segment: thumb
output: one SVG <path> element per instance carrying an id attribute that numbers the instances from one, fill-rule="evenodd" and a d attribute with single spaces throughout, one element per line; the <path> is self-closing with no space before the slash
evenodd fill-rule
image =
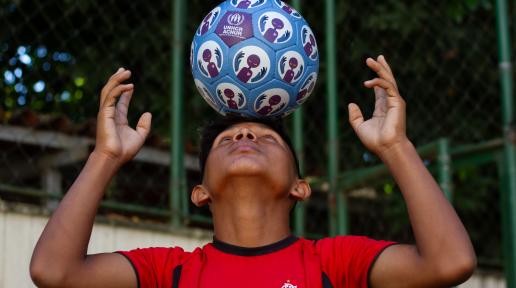
<path id="1" fill-rule="evenodd" d="M 358 128 L 364 121 L 363 115 L 359 107 L 354 103 L 350 103 L 348 106 L 349 121 L 352 127 L 355 131 L 355 133 L 358 129 Z"/>
<path id="2" fill-rule="evenodd" d="M 144 139 L 147 137 L 150 131 L 151 127 L 152 114 L 148 112 L 145 112 L 140 118 L 137 124 L 136 130 L 139 135 Z"/>

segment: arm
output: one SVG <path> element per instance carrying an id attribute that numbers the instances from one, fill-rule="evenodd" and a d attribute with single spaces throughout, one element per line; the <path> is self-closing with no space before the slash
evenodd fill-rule
<path id="1" fill-rule="evenodd" d="M 130 71 L 121 68 L 109 80 L 102 90 L 99 109 L 96 144 L 83 169 L 51 217 L 42 233 L 34 250 L 30 266 L 31 277 L 38 287 L 136 287 L 136 277 L 129 262 L 122 255 L 111 253 L 92 255 L 87 255 L 87 248 L 96 212 L 106 187 L 121 165 L 133 158 L 143 144 L 150 129 L 151 119 L 150 113 L 143 114 L 138 123 L 136 130 L 129 127 L 127 121 L 127 110 L 133 91 L 133 84 L 121 84 L 130 77 Z"/>
<path id="2" fill-rule="evenodd" d="M 374 88 L 376 97 L 375 110 L 371 119 L 364 121 L 361 111 L 356 104 L 349 104 L 349 119 L 353 128 L 364 145 L 370 150 L 379 156 L 389 169 L 400 188 L 406 203 L 416 242 L 416 245 L 395 245 L 388 248 L 379 256 L 371 271 L 370 280 L 372 287 L 445 287 L 464 282 L 472 274 L 476 264 L 476 257 L 469 236 L 453 208 L 447 200 L 440 188 L 426 168 L 405 133 L 405 102 L 400 96 L 394 76 L 384 57 L 380 56 L 377 60 L 367 59 L 367 65 L 378 74 L 378 78 L 365 82 L 365 87 Z"/>

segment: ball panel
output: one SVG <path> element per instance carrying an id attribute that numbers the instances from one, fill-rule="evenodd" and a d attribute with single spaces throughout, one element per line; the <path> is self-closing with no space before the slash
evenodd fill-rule
<path id="1" fill-rule="evenodd" d="M 318 75 L 317 68 L 317 67 L 312 66 L 308 66 L 308 68 L 306 72 L 306 76 L 304 77 L 302 81 L 300 81 L 295 90 L 297 91 L 295 99 L 295 104 L 299 105 L 303 104 L 311 95 L 314 90 Z"/>
<path id="2" fill-rule="evenodd" d="M 254 38 L 242 42 L 230 49 L 229 56 L 231 59 L 231 69 L 229 74 L 233 76 L 241 84 L 248 89 L 252 89 L 261 85 L 262 85 L 273 78 L 275 73 L 273 65 L 276 61 L 274 52 L 260 41 Z"/>
<path id="3" fill-rule="evenodd" d="M 298 27 L 297 32 L 298 30 L 298 38 L 299 36 L 298 44 L 311 63 L 314 64 L 319 62 L 319 52 L 317 43 L 313 32 L 306 22 L 306 21 L 302 20 L 297 23 Z"/>
<path id="4" fill-rule="evenodd" d="M 275 117 L 280 116 L 287 107 L 291 105 L 293 99 L 295 94 L 293 87 L 275 79 L 255 89 L 251 90 L 250 104 L 249 111 L 251 111 L 253 117 Z"/>
<path id="5" fill-rule="evenodd" d="M 250 92 L 244 87 L 238 83 L 231 76 L 226 76 L 217 81 L 213 86 L 213 95 L 216 95 L 216 99 L 220 105 L 222 111 L 242 114 L 247 110 L 247 106 L 250 96 Z"/>
<path id="6" fill-rule="evenodd" d="M 256 17 L 253 18 L 254 36 L 273 49 L 281 49 L 296 44 L 296 37 L 294 37 L 294 29 L 296 21 L 287 18 L 287 16 L 283 15 L 277 10 L 267 10 L 265 9 L 258 12 Z"/>
<path id="7" fill-rule="evenodd" d="M 281 79 L 285 83 L 291 85 L 295 85 L 304 77 L 306 68 L 305 58 L 297 51 L 298 49 L 294 46 L 285 49 L 277 52 L 276 57 L 277 61 L 276 74 L 276 78 Z"/>
<path id="8" fill-rule="evenodd" d="M 227 62 L 230 61 L 227 57 L 228 53 L 228 49 L 216 35 L 212 34 L 208 34 L 198 39 L 201 41 L 194 43 L 198 47 L 194 55 L 194 61 L 193 65 L 194 77 L 207 82 L 212 83 L 219 78 L 224 75 L 224 67 L 227 66 Z"/>
<path id="9" fill-rule="evenodd" d="M 221 106 L 218 103 L 213 95 L 210 91 L 211 89 L 206 86 L 203 82 L 197 79 L 194 79 L 194 82 L 199 93 L 208 104 L 216 111 L 224 115 L 225 115 L 224 111 L 221 110 Z"/>
<path id="10" fill-rule="evenodd" d="M 231 47 L 244 40 L 253 37 L 253 15 L 249 13 L 238 11 L 229 10 L 225 12 L 217 26 L 215 30 L 215 34 L 219 36 L 222 41 L 228 46 Z"/>
<path id="11" fill-rule="evenodd" d="M 216 7 L 208 13 L 202 21 L 197 30 L 196 33 L 197 36 L 202 36 L 208 33 L 211 33 L 217 25 L 217 21 L 219 18 L 222 12 L 225 7 L 225 3 L 222 3 L 222 4 Z"/>
<path id="12" fill-rule="evenodd" d="M 296 10 L 287 4 L 280 0 L 273 0 L 274 4 L 285 13 L 295 18 L 300 19 L 302 18 L 301 14 Z"/>

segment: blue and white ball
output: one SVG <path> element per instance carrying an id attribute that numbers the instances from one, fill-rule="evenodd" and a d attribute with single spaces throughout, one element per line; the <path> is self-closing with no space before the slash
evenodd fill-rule
<path id="1" fill-rule="evenodd" d="M 291 113 L 309 97 L 313 91 L 317 79 L 319 64 L 319 53 L 314 34 L 307 23 L 298 12 L 280 0 L 227 0 L 216 7 L 205 17 L 196 32 L 191 47 L 190 61 L 195 84 L 201 95 L 212 108 L 224 115 L 232 113 L 254 118 L 273 117 L 283 117 Z"/>

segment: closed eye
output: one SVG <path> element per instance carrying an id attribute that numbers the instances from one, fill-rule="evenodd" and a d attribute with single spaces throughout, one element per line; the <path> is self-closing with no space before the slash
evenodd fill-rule
<path id="1" fill-rule="evenodd" d="M 219 142 L 219 144 L 224 144 L 232 141 L 232 137 L 228 136 L 225 136 L 221 138 Z"/>
<path id="2" fill-rule="evenodd" d="M 274 142 L 278 142 L 276 138 L 272 135 L 265 135 L 261 137 L 263 139 L 267 141 Z"/>

